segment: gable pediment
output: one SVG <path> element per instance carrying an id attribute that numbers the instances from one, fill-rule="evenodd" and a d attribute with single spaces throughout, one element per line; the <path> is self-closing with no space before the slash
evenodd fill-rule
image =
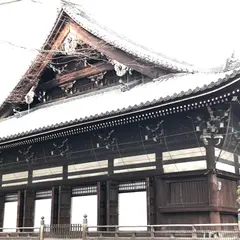
<path id="1" fill-rule="evenodd" d="M 133 43 L 128 43 L 117 35 L 112 38 L 108 36 L 114 34 L 99 26 L 83 14 L 77 8 L 75 12 L 67 9 L 61 11 L 58 20 L 55 25 L 42 50 L 39 54 L 37 58 L 15 88 L 5 103 L 10 103 L 0 113 L 2 115 L 14 106 L 21 104 L 26 105 L 25 101 L 25 97 L 30 89 L 36 90 L 36 98 L 43 99 L 46 94 L 46 90 L 57 88 L 63 89 L 66 93 L 72 90 L 73 85 L 79 84 L 80 79 L 83 84 L 90 82 L 94 82 L 100 86 L 104 85 L 104 79 L 112 77 L 113 73 L 119 78 L 122 73 L 121 79 L 125 75 L 131 75 L 132 79 L 141 77 L 145 77 L 150 80 L 169 73 L 192 71 L 191 68 L 185 70 L 184 65 L 178 64 L 175 66 L 170 62 L 163 61 L 161 58 L 157 59 L 156 54 L 142 50 L 141 52 L 139 46 L 133 47 Z M 104 34 L 99 34 L 101 30 Z M 120 81 L 123 85 L 125 81 Z"/>

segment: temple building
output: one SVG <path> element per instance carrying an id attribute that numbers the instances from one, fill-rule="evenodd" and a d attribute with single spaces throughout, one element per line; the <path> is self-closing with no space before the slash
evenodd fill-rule
<path id="1" fill-rule="evenodd" d="M 100 24 L 76 5 L 63 7 L 44 45 L 38 47 L 42 50 L 10 92 L 0 108 L 0 194 L 0 227 L 4 222 L 4 211 L 10 202 L 17 202 L 16 213 L 17 227 L 32 227 L 39 217 L 33 216 L 39 200 L 45 199 L 51 208 L 50 224 L 70 224 L 74 217 L 71 209 L 74 204 L 73 198 L 80 196 L 95 196 L 96 201 L 89 198 L 89 202 L 96 213 L 96 225 L 123 225 L 121 211 L 124 200 L 123 194 L 139 193 L 139 201 L 146 204 L 138 209 L 146 212 L 146 224 L 205 223 L 237 223 L 237 188 L 239 177 L 240 136 L 239 132 L 240 62 L 233 54 L 222 69 L 204 71 L 186 63 L 174 60 L 136 44 Z M 78 213 L 80 224 L 87 203 L 82 203 L 82 210 Z M 132 203 L 128 210 L 130 214 L 137 215 L 137 211 Z"/>

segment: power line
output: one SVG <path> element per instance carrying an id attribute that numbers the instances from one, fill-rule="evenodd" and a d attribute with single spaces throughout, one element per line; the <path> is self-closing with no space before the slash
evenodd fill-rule
<path id="1" fill-rule="evenodd" d="M 11 0 L 13 1 L 9 1 L 0 3 L 0 5 L 5 5 L 9 4 L 23 1 L 24 0 Z"/>
<path id="2" fill-rule="evenodd" d="M 4 5 L 15 3 L 24 1 L 22 0 L 10 0 L 12 1 L 8 1 L 0 3 L 0 7 L 2 5 Z M 41 3 L 41 1 L 35 0 L 30 0 L 31 2 L 36 3 Z"/>

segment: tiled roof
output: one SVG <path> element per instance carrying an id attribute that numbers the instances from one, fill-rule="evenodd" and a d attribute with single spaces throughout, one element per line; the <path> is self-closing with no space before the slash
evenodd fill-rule
<path id="1" fill-rule="evenodd" d="M 231 71 L 217 74 L 211 73 L 206 74 L 200 73 L 193 74 L 187 73 L 183 73 L 167 75 L 147 83 L 136 86 L 130 90 L 125 92 L 122 92 L 119 86 L 72 98 L 60 101 L 53 104 L 47 104 L 44 106 L 33 109 L 29 113 L 25 113 L 20 117 L 11 117 L 0 122 L 0 140 L 18 137 L 36 132 L 66 125 L 95 119 L 132 111 L 136 111 L 141 108 L 156 105 L 161 106 L 161 104 L 172 103 L 170 102 L 177 99 L 185 99 L 191 94 L 196 94 L 216 87 L 234 77 L 240 73 L 240 68 Z"/>
<path id="2" fill-rule="evenodd" d="M 152 51 L 146 48 L 131 41 L 125 37 L 119 35 L 118 33 L 111 30 L 105 26 L 101 25 L 82 8 L 67 5 L 63 10 L 78 24 L 86 30 L 94 35 L 115 47 L 120 49 L 136 57 L 153 64 L 160 67 L 173 70 L 179 72 L 198 72 L 198 69 L 186 63 L 176 61 L 166 57 L 158 53 Z"/>
<path id="3" fill-rule="evenodd" d="M 170 59 L 160 54 L 154 52 L 150 50 L 145 47 L 138 45 L 123 37 L 109 29 L 105 26 L 101 25 L 96 21 L 84 10 L 78 9 L 81 7 L 73 6 L 69 6 L 62 9 L 57 20 L 58 20 L 62 13 L 65 12 L 75 21 L 81 26 L 88 31 L 94 35 L 98 37 L 112 45 L 130 54 L 147 62 L 151 63 L 155 66 L 164 67 L 162 68 L 171 69 L 178 72 L 198 72 L 198 70 L 189 65 L 185 63 Z M 29 57 L 25 56 L 26 61 L 19 61 L 17 65 L 22 64 L 21 71 L 14 71 L 14 75 L 13 73 L 12 76 L 8 75 L 8 81 L 6 81 L 4 85 L 1 86 L 0 97 L 0 105 L 1 107 L 8 96 L 10 95 L 13 90 L 25 76 L 26 72 L 32 65 L 37 56 L 36 51 L 32 51 Z M 47 39 L 52 32 L 54 28 L 50 32 L 50 28 L 55 24 L 52 18 L 47 27 L 42 28 L 41 38 L 37 39 L 33 47 L 37 49 L 43 48 L 47 43 Z M 26 52 L 21 52 L 20 56 L 22 56 Z M 19 49 L 22 51 L 24 49 Z"/>

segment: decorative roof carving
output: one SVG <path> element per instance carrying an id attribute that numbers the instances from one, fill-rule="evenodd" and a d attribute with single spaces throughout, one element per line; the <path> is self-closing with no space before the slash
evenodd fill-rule
<path id="1" fill-rule="evenodd" d="M 76 81 L 75 81 L 71 82 L 70 82 L 66 84 L 60 86 L 61 89 L 67 94 L 73 94 L 74 83 L 75 85 Z"/>
<path id="2" fill-rule="evenodd" d="M 102 72 L 98 74 L 88 77 L 88 79 L 89 79 L 97 85 L 103 86 L 103 81 L 104 77 L 107 72 L 107 71 L 103 72 Z"/>
<path id="3" fill-rule="evenodd" d="M 226 64 L 224 70 L 225 71 L 230 71 L 235 69 L 239 67 L 240 67 L 240 61 L 236 56 L 235 52 L 233 52 L 230 58 L 227 59 Z"/>
<path id="4" fill-rule="evenodd" d="M 79 41 L 76 35 L 70 32 L 63 43 L 61 47 L 61 51 L 62 50 L 64 54 L 74 54 L 78 43 Z"/>
<path id="5" fill-rule="evenodd" d="M 110 62 L 114 67 L 115 73 L 116 71 L 117 76 L 121 77 L 125 75 L 128 71 L 131 75 L 131 71 L 133 71 L 128 67 L 123 64 L 118 62 L 119 61 L 114 60 L 110 60 Z"/>

